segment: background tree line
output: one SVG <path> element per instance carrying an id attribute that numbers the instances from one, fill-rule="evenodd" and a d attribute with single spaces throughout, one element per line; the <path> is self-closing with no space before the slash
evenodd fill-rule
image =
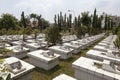
<path id="1" fill-rule="evenodd" d="M 100 33 L 104 31 L 105 32 L 109 30 L 112 30 L 113 28 L 113 22 L 110 16 L 110 15 L 105 14 L 99 15 L 97 14 L 97 10 L 95 9 L 93 14 L 89 14 L 88 10 L 87 12 L 82 12 L 81 15 L 80 15 L 73 17 L 72 14 L 70 14 L 66 15 L 66 13 L 64 14 L 63 15 L 61 11 L 60 13 L 55 15 L 54 18 L 54 22 L 61 32 L 62 30 L 69 31 L 71 33 L 75 34 L 80 38 L 86 34 L 84 33 L 88 33 L 90 35 L 94 35 Z M 71 20 L 74 19 L 73 21 Z"/>
<path id="2" fill-rule="evenodd" d="M 88 11 L 80 13 L 80 15 L 76 16 L 73 17 L 72 14 L 63 14 L 61 11 L 60 13 L 55 15 L 54 18 L 54 23 L 50 23 L 41 16 L 43 15 L 39 14 L 39 15 L 34 13 L 27 15 L 25 15 L 23 11 L 21 14 L 21 17 L 19 21 L 15 16 L 14 16 L 10 14 L 2 14 L 0 18 L 0 33 L 1 35 L 8 34 L 24 34 L 22 35 L 29 34 L 35 34 L 35 39 L 37 35 L 37 33 L 41 32 L 45 32 L 46 35 L 46 39 L 49 43 L 52 42 L 56 42 L 52 44 L 55 44 L 59 42 L 61 43 L 61 33 L 75 34 L 78 38 L 82 38 L 85 37 L 86 32 L 90 36 L 98 34 L 102 32 L 106 32 L 111 30 L 114 29 L 112 20 L 110 16 L 110 15 L 105 14 L 99 15 L 97 14 L 97 10 L 95 9 L 93 13 L 94 14 L 89 14 L 89 12 Z M 57 37 L 54 36 L 58 35 L 57 36 Z M 57 40 L 58 39 L 60 40 Z M 49 41 L 50 40 L 52 41 Z"/>
<path id="3" fill-rule="evenodd" d="M 42 15 L 34 14 L 34 13 L 27 15 L 24 14 L 24 12 L 22 12 L 21 17 L 21 19 L 19 20 L 14 16 L 10 14 L 2 14 L 0 18 L 0 29 L 7 29 L 5 30 L 12 29 L 17 29 L 19 27 L 25 27 L 23 28 L 29 27 L 34 28 L 32 29 L 36 28 L 40 30 L 44 30 L 45 28 L 49 27 L 49 25 L 50 23 L 46 20 L 43 18 L 42 19 Z"/>

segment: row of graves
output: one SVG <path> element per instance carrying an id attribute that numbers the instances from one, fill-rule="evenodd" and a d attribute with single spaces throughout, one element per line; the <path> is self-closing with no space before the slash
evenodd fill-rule
<path id="1" fill-rule="evenodd" d="M 8 57 L 3 59 L 1 64 L 1 60 L 0 62 L 0 77 L 4 78 L 4 79 L 8 78 L 9 74 L 11 75 L 10 79 L 13 80 L 32 80 L 32 74 L 31 74 L 35 67 L 37 67 L 45 70 L 49 70 L 53 69 L 56 65 L 59 65 L 59 59 L 64 59 L 64 60 L 68 59 L 72 57 L 72 55 L 76 54 L 80 52 L 80 50 L 84 49 L 99 40 L 104 36 L 104 33 L 101 34 L 89 37 L 86 37 L 82 39 L 77 39 L 77 37 L 75 37 L 75 35 L 66 36 L 62 37 L 63 41 L 62 45 L 58 45 L 49 47 L 49 46 L 45 40 L 45 35 L 43 34 L 39 34 L 41 35 L 37 36 L 37 39 L 33 39 L 33 36 L 30 36 L 26 38 L 26 41 L 23 41 L 22 38 L 24 36 L 19 35 L 19 38 L 18 35 L 14 35 L 14 39 L 12 35 L 12 39 L 11 40 L 11 36 L 7 36 L 7 42 L 8 40 L 10 44 L 9 44 L 5 42 L 1 43 L 0 47 L 3 48 L 8 49 L 13 51 L 13 54 L 12 54 L 8 52 L 7 55 Z M 65 79 L 73 80 L 77 80 L 65 74 L 60 74 L 62 75 L 58 76 L 52 80 L 67 80 Z M 26 62 L 22 60 L 20 60 L 26 57 L 30 58 L 28 60 L 30 61 Z M 5 38 L 6 37 L 2 36 L 0 38 L 1 39 L 5 40 Z M 4 69 L 8 69 L 6 70 L 4 72 Z M 47 48 L 48 49 L 43 49 L 43 48 Z M 2 53 L 1 56 L 2 58 Z M 64 79 L 62 78 L 65 77 Z"/>
<path id="2" fill-rule="evenodd" d="M 94 48 L 90 50 L 86 53 L 87 55 L 87 57 L 80 57 L 79 59 L 72 63 L 72 67 L 74 68 L 75 76 L 76 79 L 81 80 L 120 80 L 120 54 L 118 48 L 117 50 L 114 44 L 114 42 L 117 38 L 117 36 L 115 35 L 111 35 L 113 34 L 110 35 L 106 38 L 100 42 L 95 46 L 94 47 Z"/>

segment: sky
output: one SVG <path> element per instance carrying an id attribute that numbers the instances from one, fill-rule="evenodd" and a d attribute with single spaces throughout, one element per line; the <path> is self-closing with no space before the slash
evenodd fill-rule
<path id="1" fill-rule="evenodd" d="M 50 22 L 53 22 L 54 20 L 54 15 L 60 13 L 58 12 L 62 11 L 64 15 L 65 12 L 67 15 L 71 13 L 72 14 L 74 15 L 72 16 L 77 16 L 82 13 L 80 12 L 89 11 L 90 13 L 94 13 L 93 12 L 96 7 L 98 15 L 99 14 L 102 14 L 104 12 L 111 15 L 116 15 L 120 16 L 120 0 L 0 0 L 0 15 L 4 13 L 9 13 L 14 15 L 15 16 L 16 16 L 19 20 L 21 16 L 21 12 L 24 11 L 25 13 L 25 15 L 29 15 L 31 13 L 41 14 L 43 18 L 44 18 Z M 68 10 L 71 10 L 71 12 L 68 12 Z"/>

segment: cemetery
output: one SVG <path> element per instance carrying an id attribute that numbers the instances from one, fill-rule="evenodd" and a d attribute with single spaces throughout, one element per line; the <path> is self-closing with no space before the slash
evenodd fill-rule
<path id="1" fill-rule="evenodd" d="M 120 17 L 118 13 L 120 13 L 119 9 L 119 5 L 120 1 L 116 0 L 116 1 L 101 0 L 99 1 L 95 0 L 91 1 L 87 0 L 83 1 L 77 0 L 73 2 L 72 0 L 67 1 L 59 0 L 15 0 L 11 1 L 1 0 L 0 3 L 1 10 L 0 11 L 0 80 L 120 80 Z"/>

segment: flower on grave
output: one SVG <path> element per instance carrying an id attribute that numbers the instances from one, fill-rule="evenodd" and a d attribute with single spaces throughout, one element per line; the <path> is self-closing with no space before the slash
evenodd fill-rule
<path id="1" fill-rule="evenodd" d="M 0 59 L 0 73 L 7 76 L 6 79 L 5 79 L 1 76 L 0 75 L 0 80 L 9 80 L 11 79 L 11 74 L 7 74 L 8 72 L 8 70 L 6 64 L 4 63 L 4 59 Z"/>
<path id="2" fill-rule="evenodd" d="M 0 62 L 0 72 L 6 72 L 7 71 L 7 67 L 6 64 L 5 64 L 3 59 L 1 59 Z"/>

